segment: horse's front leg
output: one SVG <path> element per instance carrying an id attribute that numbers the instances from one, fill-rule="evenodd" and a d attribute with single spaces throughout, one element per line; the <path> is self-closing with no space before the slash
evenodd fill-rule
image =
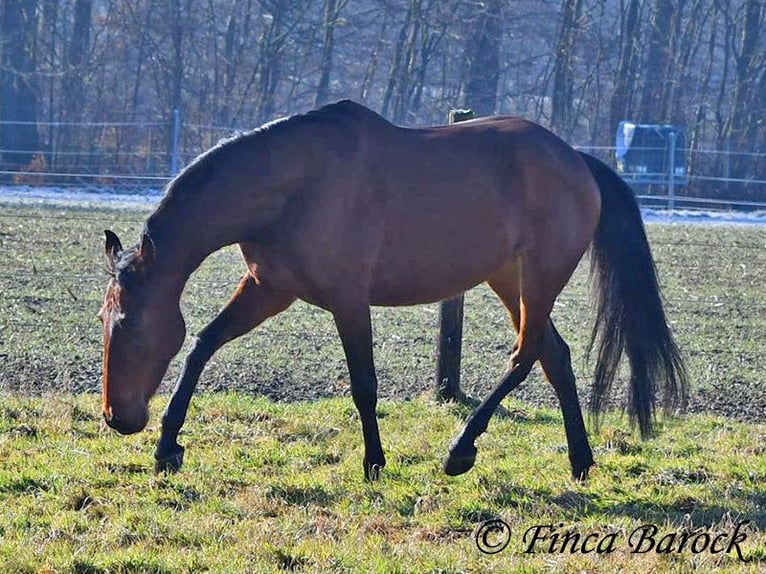
<path id="1" fill-rule="evenodd" d="M 183 463 L 184 448 L 176 442 L 178 435 L 184 423 L 192 395 L 205 365 L 217 350 L 226 343 L 248 332 L 268 318 L 284 310 L 294 301 L 295 297 L 276 290 L 262 284 L 257 285 L 251 275 L 245 274 L 230 301 L 214 320 L 201 331 L 186 359 L 184 369 L 176 384 L 170 400 L 162 417 L 162 431 L 155 453 L 155 472 L 177 471 Z"/>
<path id="2" fill-rule="evenodd" d="M 205 336 L 205 329 L 199 337 L 195 338 L 192 348 L 186 358 L 183 371 L 177 381 L 169 402 L 162 416 L 162 429 L 160 438 L 154 454 L 155 460 L 155 472 L 174 472 L 179 470 L 183 462 L 184 448 L 177 443 L 177 437 L 184 423 L 190 402 L 200 375 L 205 365 L 219 346 L 210 335 Z"/>
<path id="3" fill-rule="evenodd" d="M 352 397 L 360 415 L 365 448 L 363 463 L 365 479 L 374 481 L 380 479 L 380 473 L 385 464 L 385 459 L 380 439 L 376 415 L 377 395 L 377 381 L 373 359 L 371 323 L 369 305 L 363 304 L 334 309 L 333 314 L 345 353 L 351 381 Z"/>

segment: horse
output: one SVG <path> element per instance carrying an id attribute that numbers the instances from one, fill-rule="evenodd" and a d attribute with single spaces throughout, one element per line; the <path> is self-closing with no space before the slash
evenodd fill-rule
<path id="1" fill-rule="evenodd" d="M 137 433 L 147 425 L 149 399 L 155 394 L 171 360 L 180 350 L 187 334 L 179 303 L 186 280 L 208 255 L 229 244 L 238 244 L 247 269 L 225 308 L 195 337 L 161 421 L 161 435 L 154 455 L 156 472 L 179 470 L 185 449 L 176 441 L 204 365 L 222 345 L 246 333 L 300 299 L 331 313 L 343 346 L 364 442 L 364 479 L 377 480 L 386 462 L 376 418 L 377 380 L 373 358 L 370 305 L 405 306 L 447 300 L 485 281 L 506 307 L 517 334 L 508 365 L 497 386 L 472 412 L 450 446 L 441 466 L 449 476 L 472 469 L 478 452 L 474 444 L 503 398 L 524 380 L 538 360 L 560 403 L 573 478 L 584 480 L 594 463 L 577 394 L 568 346 L 550 319 L 553 303 L 590 247 L 598 313 L 589 344 L 597 353 L 590 407 L 596 421 L 625 354 L 630 367 L 627 411 L 644 438 L 651 433 L 659 392 L 667 412 L 686 400 L 687 377 L 679 350 L 666 321 L 657 276 L 637 202 L 630 187 L 605 163 L 573 148 L 540 125 L 514 117 L 490 117 L 443 126 L 411 129 L 394 125 L 366 107 L 346 100 L 277 121 L 219 143 L 186 166 L 167 186 L 163 198 L 146 221 L 138 243 L 125 250 L 116 234 L 106 230 L 105 252 L 111 276 L 99 314 L 104 338 L 102 387 L 103 417 L 110 427 L 123 434 Z"/>

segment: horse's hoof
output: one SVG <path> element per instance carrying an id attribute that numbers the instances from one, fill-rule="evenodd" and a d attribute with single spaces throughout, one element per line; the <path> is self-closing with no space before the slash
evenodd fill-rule
<path id="1" fill-rule="evenodd" d="M 451 451 L 444 459 L 442 465 L 442 469 L 448 476 L 458 476 L 470 470 L 474 465 L 477 453 L 475 447 L 472 448 L 473 452 L 469 452 L 468 454 L 458 454 Z"/>
<path id="2" fill-rule="evenodd" d="M 171 454 L 155 458 L 155 473 L 160 474 L 175 473 L 179 471 L 183 463 L 184 455 L 184 448 L 179 446 L 179 450 Z"/>
<path id="3" fill-rule="evenodd" d="M 588 477 L 590 468 L 595 464 L 591 462 L 585 465 L 577 467 L 573 466 L 572 471 L 572 478 L 577 482 L 582 483 L 586 482 Z"/>
<path id="4" fill-rule="evenodd" d="M 384 467 L 384 465 L 375 464 L 369 465 L 365 465 L 365 480 L 369 482 L 378 482 L 381 478 L 382 470 Z"/>

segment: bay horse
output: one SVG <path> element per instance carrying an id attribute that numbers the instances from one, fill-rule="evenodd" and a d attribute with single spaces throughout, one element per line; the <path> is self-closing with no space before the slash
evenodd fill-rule
<path id="1" fill-rule="evenodd" d="M 376 419 L 377 381 L 373 360 L 370 305 L 414 305 L 448 299 L 486 281 L 507 308 L 518 335 L 506 370 L 499 384 L 470 415 L 443 462 L 443 471 L 453 476 L 467 471 L 475 464 L 475 443 L 503 398 L 525 379 L 535 361 L 539 361 L 560 402 L 573 477 L 583 480 L 594 463 L 575 386 L 569 350 L 550 318 L 554 302 L 591 244 L 592 268 L 598 293 L 597 317 L 591 340 L 598 353 L 590 407 L 597 419 L 624 353 L 631 367 L 627 409 L 645 437 L 651 430 L 657 396 L 661 391 L 666 410 L 685 400 L 687 382 L 682 360 L 666 321 L 648 241 L 633 192 L 604 162 L 573 149 L 544 127 L 518 118 L 495 117 L 421 129 L 397 127 L 362 105 L 344 101 L 292 116 L 222 142 L 196 159 L 169 183 L 160 204 L 147 220 L 138 244 L 125 250 L 116 234 L 107 230 L 105 250 L 112 275 L 99 316 L 103 325 L 103 415 L 108 425 L 124 435 L 141 431 L 148 422 L 148 404 L 186 335 L 179 303 L 186 280 L 208 255 L 226 245 L 238 243 L 247 268 L 227 306 L 196 336 L 162 419 L 161 436 L 155 453 L 156 471 L 179 469 L 185 450 L 177 442 L 198 378 L 215 351 L 301 299 L 332 313 L 347 360 L 353 400 L 360 415 L 364 444 L 364 478 L 376 480 L 386 463 Z"/>

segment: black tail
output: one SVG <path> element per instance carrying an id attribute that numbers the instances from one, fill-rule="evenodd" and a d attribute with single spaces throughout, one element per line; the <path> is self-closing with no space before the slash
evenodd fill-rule
<path id="1" fill-rule="evenodd" d="M 622 354 L 626 354 L 630 365 L 629 412 L 632 422 L 637 421 L 644 437 L 651 432 L 656 394 L 661 384 L 666 413 L 676 406 L 685 404 L 687 395 L 687 376 L 677 346 L 667 325 L 654 264 L 638 206 L 631 188 L 605 163 L 585 153 L 581 153 L 600 189 L 602 202 L 601 215 L 593 242 L 591 261 L 591 274 L 596 280 L 598 292 L 597 317 L 587 352 L 597 346 L 598 354 L 590 407 L 596 424 L 606 396 L 617 374 Z"/>

